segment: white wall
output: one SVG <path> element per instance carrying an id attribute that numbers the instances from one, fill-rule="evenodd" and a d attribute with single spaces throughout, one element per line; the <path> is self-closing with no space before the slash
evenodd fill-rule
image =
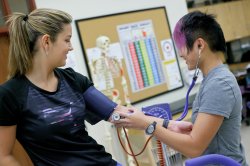
<path id="1" fill-rule="evenodd" d="M 35 0 L 37 8 L 42 8 L 42 7 L 59 9 L 67 12 L 72 15 L 74 20 L 97 16 L 110 14 L 123 12 L 133 10 L 142 9 L 161 6 L 166 6 L 168 14 L 170 25 L 171 30 L 173 29 L 176 23 L 180 17 L 187 13 L 187 9 L 185 0 L 125 0 L 127 1 L 121 0 L 70 0 L 72 1 L 66 0 Z M 83 74 L 87 75 L 87 70 L 84 62 L 83 55 L 80 44 L 79 37 L 78 37 L 75 24 L 73 22 L 73 33 L 72 42 L 74 49 L 70 54 L 74 54 L 77 62 L 76 67 L 77 71 Z"/>
<path id="2" fill-rule="evenodd" d="M 35 0 L 37 8 L 41 8 L 43 7 L 50 8 L 54 8 L 58 9 L 63 10 L 69 13 L 73 16 L 74 20 L 97 16 L 110 14 L 117 13 L 134 10 L 149 8 L 154 7 L 165 6 L 168 14 L 170 25 L 172 31 L 178 19 L 188 12 L 187 9 L 185 0 Z M 110 126 L 105 123 L 107 122 L 102 122 L 94 126 L 88 126 L 89 134 L 93 136 L 98 142 L 104 145 L 109 152 L 114 153 L 114 158 L 123 163 L 123 159 L 116 155 L 118 149 L 112 149 L 109 145 L 112 139 L 107 131 L 110 131 Z M 74 55 L 74 59 L 76 63 L 75 69 L 82 74 L 87 75 L 87 72 L 83 57 L 83 53 L 81 49 L 79 38 L 77 34 L 76 28 L 74 23 L 72 24 L 73 30 L 72 42 L 74 49 L 70 55 Z M 182 88 L 182 89 L 153 98 L 137 104 L 134 106 L 140 107 L 146 105 L 150 105 L 156 103 L 161 103 L 166 102 L 170 103 L 184 98 L 187 90 L 187 87 Z M 183 61 L 179 61 L 181 62 L 181 67 L 184 66 Z M 197 88 L 192 91 L 192 93 L 196 92 Z"/>

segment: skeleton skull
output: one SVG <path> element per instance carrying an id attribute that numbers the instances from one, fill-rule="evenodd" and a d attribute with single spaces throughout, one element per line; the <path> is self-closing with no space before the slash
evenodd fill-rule
<path id="1" fill-rule="evenodd" d="M 98 47 L 104 51 L 107 51 L 109 47 L 110 41 L 110 39 L 106 36 L 101 36 L 96 39 L 96 43 L 97 47 Z"/>

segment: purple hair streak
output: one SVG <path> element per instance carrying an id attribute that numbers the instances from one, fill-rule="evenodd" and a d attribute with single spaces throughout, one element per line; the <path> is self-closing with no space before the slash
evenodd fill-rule
<path id="1" fill-rule="evenodd" d="M 186 39 L 183 32 L 181 31 L 182 27 L 182 19 L 180 19 L 177 23 L 174 30 L 173 37 L 176 45 L 179 50 L 185 46 L 186 44 Z"/>

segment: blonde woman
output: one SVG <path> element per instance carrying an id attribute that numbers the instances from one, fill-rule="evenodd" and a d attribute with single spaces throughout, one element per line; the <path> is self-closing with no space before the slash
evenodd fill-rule
<path id="1" fill-rule="evenodd" d="M 62 11 L 53 9 L 36 9 L 28 15 L 20 13 L 14 13 L 7 22 L 9 26 L 10 43 L 9 62 L 9 80 L 0 86 L 0 166 L 13 166 L 19 164 L 12 154 L 16 137 L 26 150 L 35 166 L 95 166 L 99 165 L 112 166 L 120 165 L 113 160 L 111 155 L 105 151 L 104 147 L 98 144 L 93 138 L 89 136 L 85 128 L 84 120 L 88 120 L 92 125 L 102 120 L 109 120 L 114 110 L 120 110 L 127 111 L 125 107 L 119 106 L 111 101 L 101 93 L 95 89 L 92 83 L 88 78 L 76 72 L 72 69 L 59 69 L 58 67 L 65 65 L 68 52 L 74 49 L 71 44 L 72 29 L 71 28 L 72 17 L 68 14 Z"/>

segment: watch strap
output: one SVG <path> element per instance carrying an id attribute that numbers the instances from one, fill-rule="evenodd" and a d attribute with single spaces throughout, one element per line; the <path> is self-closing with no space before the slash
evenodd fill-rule
<path id="1" fill-rule="evenodd" d="M 167 129 L 168 128 L 169 120 L 168 119 L 164 119 L 162 126 Z"/>

